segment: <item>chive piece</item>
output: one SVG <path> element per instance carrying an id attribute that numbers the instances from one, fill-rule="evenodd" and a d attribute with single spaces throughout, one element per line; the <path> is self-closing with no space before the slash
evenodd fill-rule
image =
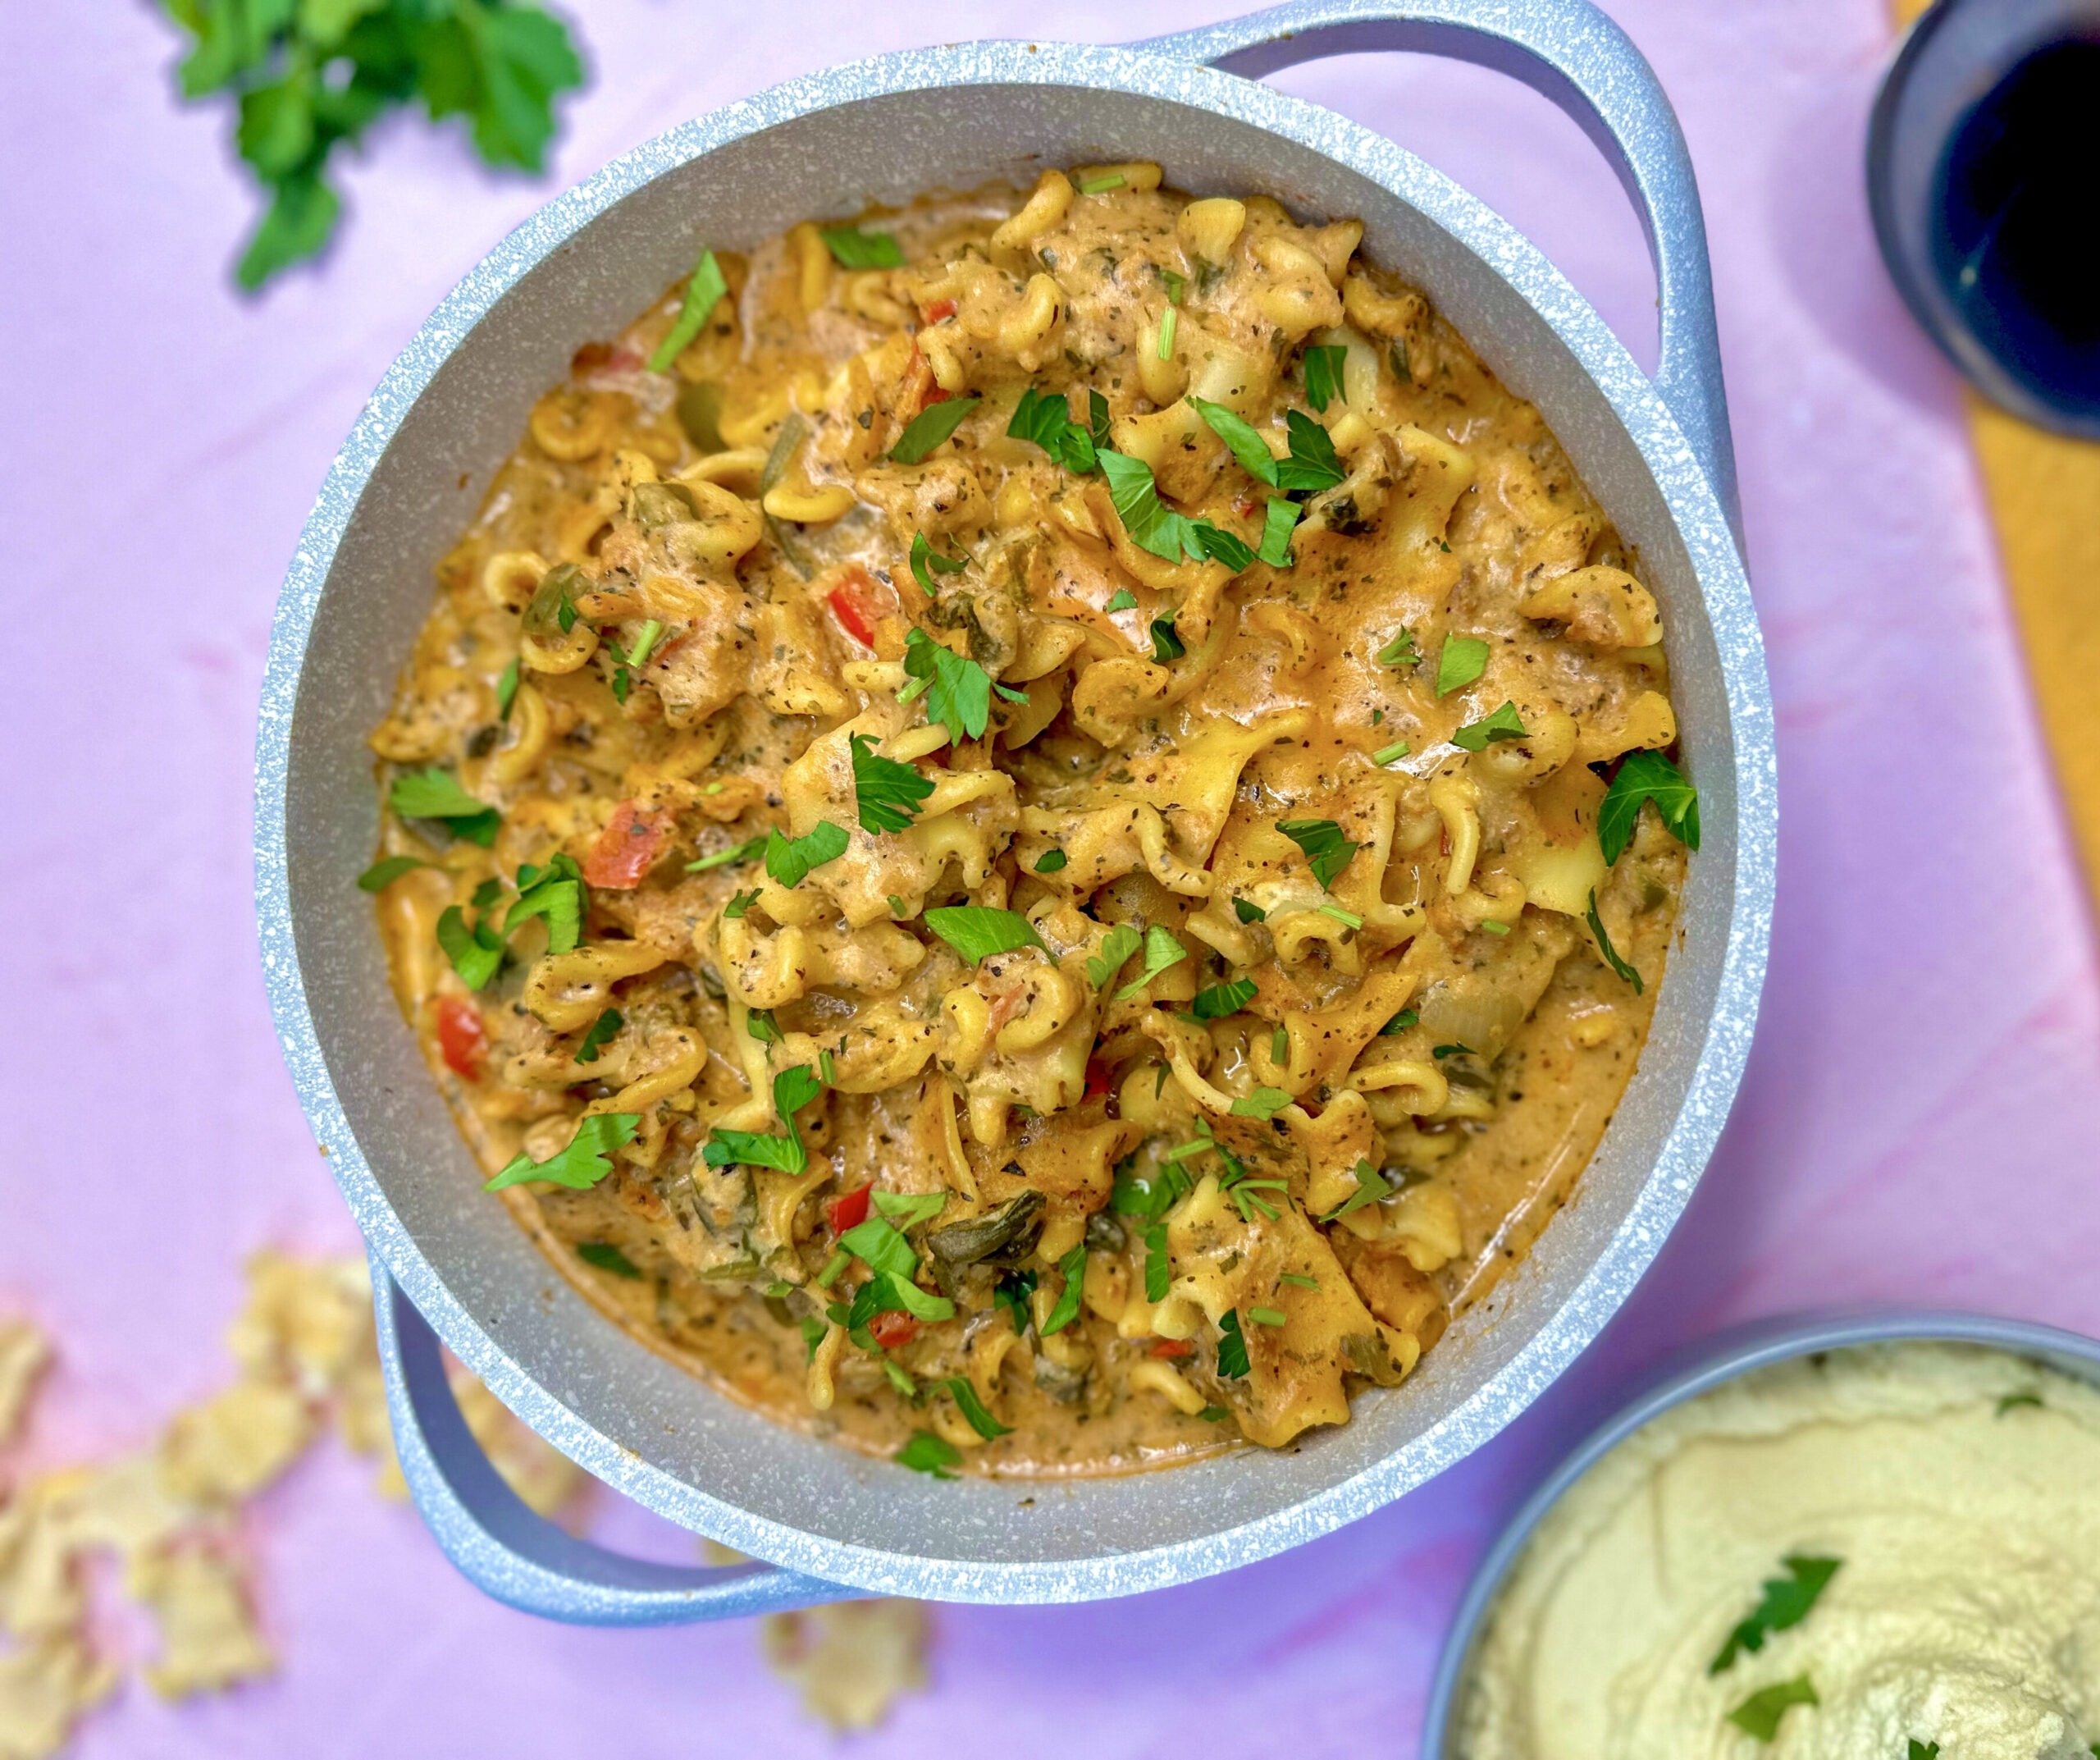
<path id="1" fill-rule="evenodd" d="M 1363 927 L 1364 918 L 1330 901 L 1323 903 L 1315 908 L 1322 914 L 1325 914 L 1351 930 L 1360 930 Z"/>
<path id="2" fill-rule="evenodd" d="M 1512 926 L 1507 923 L 1491 919 L 1482 920 L 1478 926 L 1483 931 L 1500 936 L 1509 935 Z"/>
<path id="3" fill-rule="evenodd" d="M 895 236 L 886 232 L 865 232 L 854 226 L 819 228 L 819 234 L 838 265 L 849 272 L 902 267 L 906 258 Z"/>
<path id="4" fill-rule="evenodd" d="M 1171 304 L 1178 306 L 1183 303 L 1188 285 L 1187 277 L 1176 272 L 1162 269 L 1160 272 Z"/>
<path id="5" fill-rule="evenodd" d="M 1301 1273 L 1288 1272 L 1279 1274 L 1278 1282 L 1290 1283 L 1298 1287 L 1317 1291 L 1321 1287 L 1317 1278 Z"/>
<path id="6" fill-rule="evenodd" d="M 575 1061 L 582 1065 L 594 1063 L 599 1059 L 602 1047 L 620 1031 L 625 1023 L 622 1013 L 617 1008 L 609 1008 L 603 1011 L 588 1029 L 576 1054 Z"/>
<path id="7" fill-rule="evenodd" d="M 1171 304 L 1163 313 L 1159 329 L 1157 357 L 1163 362 L 1172 359 L 1177 328 L 1178 312 Z"/>
<path id="8" fill-rule="evenodd" d="M 665 627 L 662 622 L 651 619 L 645 622 L 637 633 L 625 659 L 624 665 L 632 669 L 638 669 L 644 665 L 662 636 Z"/>
<path id="9" fill-rule="evenodd" d="M 1118 171 L 1082 180 L 1075 186 L 1079 193 L 1088 195 L 1098 195 L 1124 185 L 1125 180 L 1124 174 Z"/>
<path id="10" fill-rule="evenodd" d="M 408 872 L 433 865 L 417 857 L 405 855 L 395 855 L 380 858 L 358 876 L 356 884 L 360 890 L 376 894 Z"/>
<path id="11" fill-rule="evenodd" d="M 1290 1062 L 1290 1036 L 1288 1028 L 1280 1025 L 1273 1030 L 1270 1046 L 1271 1062 L 1281 1067 L 1288 1068 Z"/>
<path id="12" fill-rule="evenodd" d="M 1389 765 L 1409 754 L 1410 747 L 1408 742 L 1399 741 L 1381 748 L 1372 755 L 1372 761 L 1375 766 L 1382 766 Z"/>
<path id="13" fill-rule="evenodd" d="M 1287 1324 L 1287 1316 L 1280 1310 L 1267 1307 L 1250 1306 L 1247 1311 L 1249 1319 L 1257 1323 L 1267 1326 L 1279 1328 Z"/>
<path id="14" fill-rule="evenodd" d="M 818 1287 L 829 1288 L 846 1269 L 850 1261 L 851 1255 L 842 1248 L 836 1250 L 815 1280 Z"/>
<path id="15" fill-rule="evenodd" d="M 499 721 L 506 722 L 515 697 L 520 679 L 519 661 L 514 656 L 500 674 L 495 689 Z"/>

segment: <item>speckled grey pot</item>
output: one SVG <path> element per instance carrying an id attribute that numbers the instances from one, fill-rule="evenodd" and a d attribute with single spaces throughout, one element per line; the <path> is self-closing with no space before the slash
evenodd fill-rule
<path id="1" fill-rule="evenodd" d="M 1902 1310 L 1875 1314 L 1783 1318 L 1753 1323 L 1693 1347 L 1633 1401 L 1591 1434 L 1550 1474 L 1515 1514 L 1476 1570 L 1447 1635 L 1432 1686 L 1420 1751 L 1424 1760 L 1459 1760 L 1475 1657 L 1500 1593 L 1539 1525 L 1572 1487 L 1610 1451 L 1664 1413 L 1744 1375 L 1796 1358 L 1860 1346 L 1903 1342 L 1956 1342 L 1992 1347 L 2030 1359 L 2087 1381 L 2100 1383 L 2100 1341 L 2035 1323 L 1981 1314 Z"/>
<path id="2" fill-rule="evenodd" d="M 886 57 L 794 82 L 671 132 L 548 205 L 466 277 L 387 374 L 326 482 L 281 596 L 262 709 L 257 838 L 263 956 L 280 1033 L 301 1099 L 371 1248 L 404 1466 L 440 1542 L 475 1581 L 512 1603 L 561 1618 L 628 1623 L 712 1616 L 861 1591 L 988 1602 L 1089 1599 L 1182 1582 L 1261 1558 L 1371 1511 L 1462 1457 L 1522 1409 L 1596 1334 L 1654 1256 L 1700 1177 L 1737 1087 L 1764 967 L 1774 870 L 1774 756 L 1760 641 L 1731 526 L 1733 482 L 1697 197 L 1679 131 L 1649 68 L 1616 27 L 1582 0 L 1419 0 L 1419 4 L 1306 4 L 1133 49 L 988 42 Z M 1040 165 L 1153 157 L 1194 190 L 1272 190 L 1303 213 L 1362 216 L 1368 251 L 1423 287 L 1510 385 L 1535 400 L 1651 573 L 1664 611 L 1687 764 L 1701 791 L 1705 834 L 1649 1051 L 1577 1199 L 1491 1303 L 1466 1316 L 1404 1387 L 1361 1397 L 1353 1423 L 1280 1455 L 1248 1451 L 1166 1474 L 1071 1484 L 938 1481 L 801 1438 L 734 1406 L 605 1322 L 563 1284 L 480 1183 L 391 1001 L 368 901 L 350 885 L 373 848 L 377 804 L 365 744 L 429 603 L 431 565 L 471 515 L 538 390 L 559 378 L 577 343 L 618 329 L 710 244 L 749 244 L 795 221 L 1005 174 L 1025 185 Z M 1241 78 L 1312 56 L 1379 47 L 1424 48 L 1500 66 L 1563 103 L 1614 158 L 1650 226 L 1662 292 L 1662 368 L 1651 384 L 1587 306 L 1522 237 L 1439 174 L 1355 124 Z M 638 1566 L 568 1539 L 510 1499 L 464 1436 L 423 1320 L 525 1420 L 598 1476 L 665 1516 L 783 1568 L 706 1571 Z"/>

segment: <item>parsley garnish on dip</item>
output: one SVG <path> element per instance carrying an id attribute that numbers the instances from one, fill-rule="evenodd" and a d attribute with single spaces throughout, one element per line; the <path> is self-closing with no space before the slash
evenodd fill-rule
<path id="1" fill-rule="evenodd" d="M 2100 1390 L 2003 1353 L 1972 1346 L 1914 1343 L 1855 1348 L 1774 1365 L 1667 1412 L 1592 1467 L 1541 1524 L 1487 1618 L 1453 1753 L 1466 1760 L 1683 1760 L 1683 1757 L 1791 1757 L 2084 1756 L 2100 1726 Z M 2001 1419 L 2000 1402 L 2040 1386 L 2044 1403 Z"/>

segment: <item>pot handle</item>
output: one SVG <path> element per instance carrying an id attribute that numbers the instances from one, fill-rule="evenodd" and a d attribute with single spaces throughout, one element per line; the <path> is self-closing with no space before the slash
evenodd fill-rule
<path id="1" fill-rule="evenodd" d="M 371 1257 L 378 1344 L 395 1450 L 413 1502 L 445 1555 L 471 1582 L 498 1601 L 532 1614 L 573 1624 L 637 1626 L 732 1618 L 859 1597 L 861 1592 L 763 1564 L 713 1567 L 670 1566 L 626 1557 L 575 1537 L 532 1511 L 504 1481 L 471 1433 L 450 1387 L 436 1336 L 373 1252 Z"/>
<path id="2" fill-rule="evenodd" d="M 1130 46 L 1254 79 L 1306 60 L 1369 51 L 1415 51 L 1477 63 L 1511 75 L 1544 94 L 1577 122 L 1613 165 L 1643 223 L 1658 280 L 1659 313 L 1658 392 L 1679 424 L 1741 542 L 1740 513 L 1702 212 L 1688 149 L 1675 115 L 1649 63 L 1619 26 L 1588 0 L 1297 0 L 1258 13 Z"/>

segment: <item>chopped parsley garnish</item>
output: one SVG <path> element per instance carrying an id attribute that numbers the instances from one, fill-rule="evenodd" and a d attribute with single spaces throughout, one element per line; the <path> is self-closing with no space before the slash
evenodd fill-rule
<path id="1" fill-rule="evenodd" d="M 1258 986 L 1253 978 L 1241 978 L 1200 990 L 1191 1001 L 1190 1012 L 1198 1020 L 1217 1020 L 1236 1013 L 1253 999 Z"/>
<path id="2" fill-rule="evenodd" d="M 934 792 L 934 784 L 911 765 L 874 754 L 875 739 L 864 734 L 848 736 L 858 821 L 862 829 L 872 834 L 902 831 L 911 825 L 920 804 Z"/>
<path id="3" fill-rule="evenodd" d="M 1125 923 L 1112 926 L 1103 941 L 1098 953 L 1088 958 L 1086 967 L 1090 983 L 1097 991 L 1104 990 L 1125 963 L 1143 945 L 1144 937 L 1135 927 Z"/>
<path id="4" fill-rule="evenodd" d="M 454 905 L 445 907 L 436 923 L 436 939 L 457 974 L 470 990 L 479 990 L 489 984 L 500 966 L 507 943 L 485 907 L 470 930 L 460 907 Z"/>
<path id="5" fill-rule="evenodd" d="M 418 857 L 404 855 L 395 855 L 381 858 L 358 876 L 356 884 L 360 890 L 376 894 L 409 871 L 433 865 Z"/>
<path id="6" fill-rule="evenodd" d="M 396 775 L 390 791 L 388 805 L 399 817 L 439 820 L 456 837 L 485 848 L 492 847 L 502 814 L 468 793 L 450 771 L 436 766 Z"/>
<path id="7" fill-rule="evenodd" d="M 1041 1328 L 1041 1335 L 1046 1337 L 1067 1327 L 1078 1318 L 1089 1253 L 1084 1244 L 1072 1249 L 1059 1262 L 1058 1268 L 1064 1279 L 1063 1289 Z"/>
<path id="8" fill-rule="evenodd" d="M 1281 1328 L 1287 1323 L 1287 1316 L 1281 1310 L 1262 1306 L 1250 1306 L 1248 1310 L 1248 1319 L 1256 1323 L 1275 1328 Z"/>
<path id="9" fill-rule="evenodd" d="M 1166 1300 L 1171 1283 L 1171 1269 L 1168 1246 L 1168 1230 L 1164 1222 L 1152 1223 L 1145 1231 L 1146 1258 L 1144 1269 L 1145 1293 L 1148 1302 L 1158 1303 Z"/>
<path id="10" fill-rule="evenodd" d="M 1286 569 L 1294 565 L 1290 542 L 1303 511 L 1298 504 L 1281 496 L 1266 501 L 1263 534 L 1255 553 L 1258 559 L 1275 569 Z"/>
<path id="11" fill-rule="evenodd" d="M 1091 474 L 1097 468 L 1098 450 L 1106 445 L 1109 417 L 1106 400 L 1098 390 L 1089 393 L 1091 427 L 1072 421 L 1068 401 L 1062 393 L 1043 393 L 1032 386 L 1025 388 L 1007 430 L 1008 437 L 1032 441 L 1075 475 Z"/>
<path id="12" fill-rule="evenodd" d="M 1027 693 L 995 683 L 982 665 L 956 653 L 915 628 L 907 633 L 903 665 L 911 682 L 897 695 L 899 703 L 908 703 L 924 692 L 929 719 L 945 725 L 952 742 L 982 737 L 988 723 L 993 691 L 1011 702 L 1025 703 Z"/>
<path id="13" fill-rule="evenodd" d="M 1330 401 L 1344 395 L 1344 370 L 1347 357 L 1347 348 L 1338 345 L 1308 346 L 1303 354 L 1304 380 L 1307 400 L 1317 412 L 1324 412 Z"/>
<path id="14" fill-rule="evenodd" d="M 1285 1090 L 1258 1086 L 1250 1094 L 1234 1099 L 1230 1109 L 1233 1116 L 1252 1118 L 1265 1122 L 1271 1120 L 1276 1113 L 1292 1103 L 1292 1097 Z"/>
<path id="15" fill-rule="evenodd" d="M 1696 851 L 1700 848 L 1701 828 L 1696 789 L 1673 761 L 1657 751 L 1637 750 L 1627 755 L 1614 777 L 1598 811 L 1598 834 L 1607 862 L 1614 864 L 1629 842 L 1643 801 L 1652 801 L 1665 827 L 1688 848 Z"/>
<path id="16" fill-rule="evenodd" d="M 1170 612 L 1154 619 L 1148 628 L 1156 662 L 1164 665 L 1185 655 L 1185 646 L 1176 633 L 1174 614 Z"/>
<path id="17" fill-rule="evenodd" d="M 1328 889 L 1361 846 L 1346 839 L 1336 821 L 1324 819 L 1280 821 L 1276 828 L 1300 848 L 1320 885 Z"/>
<path id="18" fill-rule="evenodd" d="M 1109 615 L 1136 608 L 1139 602 L 1135 596 L 1127 588 L 1119 588 L 1107 603 L 1104 609 Z"/>
<path id="19" fill-rule="evenodd" d="M 871 1217 L 840 1237 L 840 1246 L 869 1266 L 872 1275 L 856 1292 L 849 1317 L 849 1330 L 863 1327 L 879 1313 L 900 1310 L 922 1322 L 937 1322 L 952 1319 L 956 1310 L 952 1301 L 920 1289 L 916 1283 L 917 1257 L 905 1236 L 885 1219 Z"/>
<path id="20" fill-rule="evenodd" d="M 556 853 L 544 869 L 527 864 L 518 871 L 519 895 L 507 912 L 502 928 L 506 936 L 534 917 L 543 918 L 547 926 L 547 951 L 558 954 L 572 951 L 578 943 L 587 899 L 580 866 L 567 853 Z"/>
<path id="21" fill-rule="evenodd" d="M 611 1151 L 632 1141 L 641 1121 L 637 1114 L 604 1113 L 585 1116 L 570 1144 L 545 1162 L 535 1163 L 523 1151 L 485 1185 L 485 1191 L 493 1191 L 528 1182 L 544 1181 L 573 1190 L 591 1190 L 612 1171 Z"/>
<path id="22" fill-rule="evenodd" d="M 1048 851 L 1034 864 L 1034 871 L 1039 874 L 1051 874 L 1063 871 L 1068 864 L 1068 857 L 1063 850 L 1054 848 Z"/>
<path id="23" fill-rule="evenodd" d="M 750 1037 L 760 1043 L 779 1044 L 785 1041 L 773 1011 L 768 1008 L 754 1008 L 748 1011 L 746 1018 L 746 1030 Z"/>
<path id="24" fill-rule="evenodd" d="M 1216 560 L 1236 574 L 1251 565 L 1256 552 L 1244 540 L 1206 519 L 1190 518 L 1168 509 L 1158 496 L 1151 468 L 1141 460 L 1113 450 L 1097 448 L 1098 462 L 1108 483 L 1114 508 L 1132 542 L 1169 562 Z"/>
<path id="25" fill-rule="evenodd" d="M 742 919 L 752 905 L 756 903 L 760 895 L 759 889 L 754 889 L 733 894 L 724 908 L 724 917 L 729 920 Z"/>
<path id="26" fill-rule="evenodd" d="M 1399 741 L 1381 748 L 1372 755 L 1372 763 L 1381 767 L 1389 765 L 1409 754 L 1410 746 L 1407 741 Z"/>
<path id="27" fill-rule="evenodd" d="M 982 1402 L 971 1383 L 966 1377 L 956 1376 L 943 1383 L 966 1420 L 979 1436 L 989 1441 L 1010 1433 L 1010 1428 L 1000 1424 Z"/>
<path id="28" fill-rule="evenodd" d="M 601 1013 L 587 1030 L 575 1054 L 575 1062 L 583 1064 L 593 1063 L 599 1059 L 601 1049 L 624 1026 L 624 1018 L 618 1008 L 608 1008 Z"/>
<path id="29" fill-rule="evenodd" d="M 1461 1041 L 1433 1046 L 1432 1057 L 1439 1060 L 1456 1055 L 1477 1056 L 1480 1054 L 1472 1049 Z"/>
<path id="30" fill-rule="evenodd" d="M 973 965 L 996 955 L 1034 946 L 1048 956 L 1050 951 L 1027 917 L 1017 912 L 984 906 L 936 907 L 924 912 L 927 926 L 960 956 Z"/>
<path id="31" fill-rule="evenodd" d="M 1388 1020 L 1380 1030 L 1381 1035 L 1395 1036 L 1418 1024 L 1419 1016 L 1416 1010 L 1410 1008 L 1401 1011 Z"/>
<path id="32" fill-rule="evenodd" d="M 1937 1742 L 1926 1743 L 1915 1738 L 1909 1738 L 1906 1760 L 1938 1760 L 1940 1744 Z M 2100 1752 L 2100 1749 L 2094 1749 L 2093 1752 Z"/>
<path id="33" fill-rule="evenodd" d="M 819 235 L 838 266 L 851 272 L 902 267 L 906 259 L 893 234 L 864 231 L 856 227 L 820 227 Z"/>
<path id="34" fill-rule="evenodd" d="M 1490 644 L 1481 638 L 1447 634 L 1440 653 L 1434 693 L 1439 699 L 1474 682 L 1483 674 L 1490 652 Z"/>
<path id="35" fill-rule="evenodd" d="M 1039 1281 L 1037 1272 L 1030 1269 L 1006 1273 L 1002 1276 L 993 1291 L 994 1305 L 1007 1309 L 1016 1335 L 1025 1334 L 1029 1323 L 1029 1303 Z"/>
<path id="36" fill-rule="evenodd" d="M 1996 1402 L 1995 1416 L 2002 1417 L 2012 1410 L 2025 1407 L 2043 1408 L 2045 1403 L 2038 1393 L 2032 1391 L 2020 1391 L 2004 1395 Z"/>
<path id="37" fill-rule="evenodd" d="M 1595 939 L 1600 956 L 1619 978 L 1631 985 L 1637 996 L 1643 992 L 1642 980 L 1637 970 L 1618 953 L 1612 943 L 1600 914 L 1595 889 L 1589 892 L 1586 920 Z"/>
<path id="38" fill-rule="evenodd" d="M 937 1217 L 948 1201 L 946 1193 L 906 1194 L 879 1190 L 870 1195 L 875 1209 L 905 1228 Z"/>
<path id="39" fill-rule="evenodd" d="M 678 313 L 673 325 L 647 360 L 648 370 L 663 373 L 698 336 L 721 299 L 728 293 L 726 280 L 712 249 L 704 251 L 688 280 Z"/>
<path id="40" fill-rule="evenodd" d="M 806 1363 L 813 1365 L 817 1350 L 822 1342 L 828 1329 L 824 1321 L 812 1314 L 805 1314 L 800 1320 L 799 1328 L 806 1346 Z"/>
<path id="41" fill-rule="evenodd" d="M 1236 1310 L 1228 1310 L 1221 1317 L 1219 1323 L 1221 1334 L 1217 1348 L 1217 1371 L 1221 1378 L 1238 1378 L 1246 1376 L 1249 1370 L 1249 1361 Z"/>
<path id="42" fill-rule="evenodd" d="M 1327 430 L 1302 411 L 1292 410 L 1285 417 L 1290 450 L 1283 459 L 1276 459 L 1253 425 L 1223 405 L 1192 396 L 1189 401 L 1205 422 L 1225 442 L 1243 469 L 1261 482 L 1289 493 L 1316 492 L 1339 485 L 1345 475 Z"/>
<path id="43" fill-rule="evenodd" d="M 1331 1223 L 1340 1218 L 1393 1195 L 1395 1189 L 1367 1159 L 1358 1161 L 1354 1171 L 1357 1184 L 1355 1191 L 1340 1205 L 1320 1219 L 1323 1223 Z"/>
<path id="44" fill-rule="evenodd" d="M 1752 1694 L 1727 1714 L 1727 1720 L 1763 1744 L 1774 1741 L 1785 1711 L 1796 1705 L 1817 1706 L 1820 1703 L 1809 1676 L 1805 1673 L 1787 1680 L 1776 1683 Z"/>
<path id="45" fill-rule="evenodd" d="M 1242 924 L 1250 924 L 1265 920 L 1267 913 L 1263 908 L 1245 899 L 1235 898 L 1233 904 L 1235 915 Z"/>
<path id="46" fill-rule="evenodd" d="M 952 1444 L 932 1432 L 917 1429 L 892 1457 L 899 1464 L 938 1479 L 954 1479 L 960 1476 L 952 1470 L 961 1463 L 961 1453 Z"/>
<path id="47" fill-rule="evenodd" d="M 975 396 L 952 398 L 926 407 L 907 424 L 887 455 L 892 461 L 908 465 L 918 463 L 952 437 L 964 419 L 977 408 L 981 400 Z"/>
<path id="48" fill-rule="evenodd" d="M 520 680 L 519 661 L 514 656 L 500 674 L 495 688 L 495 697 L 499 720 L 507 722 Z"/>
<path id="49" fill-rule="evenodd" d="M 640 1280 L 643 1273 L 616 1245 L 600 1241 L 578 1242 L 575 1250 L 578 1257 L 595 1268 L 630 1280 Z"/>
<path id="50" fill-rule="evenodd" d="M 1483 720 L 1459 727 L 1451 736 L 1453 743 L 1470 752 L 1481 752 L 1489 743 L 1525 738 L 1527 732 L 1513 702 L 1507 701 Z"/>
<path id="51" fill-rule="evenodd" d="M 1414 636 L 1410 629 L 1404 627 L 1375 657 L 1380 665 L 1390 667 L 1413 667 L 1419 665 L 1421 657 L 1416 648 Z"/>
<path id="52" fill-rule="evenodd" d="M 759 1133 L 715 1128 L 703 1150 L 703 1159 L 708 1166 L 742 1165 L 776 1169 L 797 1175 L 806 1170 L 807 1154 L 795 1121 L 795 1114 L 816 1098 L 822 1088 L 820 1079 L 805 1065 L 797 1065 L 779 1072 L 773 1080 L 774 1106 L 785 1125 L 784 1133 Z"/>
<path id="53" fill-rule="evenodd" d="M 923 531 L 915 534 L 910 553 L 911 570 L 928 597 L 935 597 L 938 590 L 931 574 L 954 574 L 965 571 L 969 565 L 969 558 L 952 558 L 934 550 Z"/>
<path id="54" fill-rule="evenodd" d="M 1147 930 L 1143 944 L 1144 962 L 1139 976 L 1116 993 L 1115 1000 L 1129 1001 L 1144 989 L 1154 977 L 1189 957 L 1187 949 L 1166 926 L 1154 923 Z"/>
<path id="55" fill-rule="evenodd" d="M 769 833 L 765 852 L 765 867 L 769 876 L 783 888 L 794 888 L 813 870 L 842 855 L 849 844 L 848 833 L 842 828 L 829 821 L 819 822 L 808 834 L 793 839 L 785 838 L 776 826 Z"/>
<path id="56" fill-rule="evenodd" d="M 767 843 L 766 837 L 761 836 L 712 853 L 686 865 L 686 872 L 703 872 L 719 866 L 756 860 L 764 854 Z"/>
<path id="57" fill-rule="evenodd" d="M 1732 1666 L 1740 1654 L 1759 1653 L 1769 1634 L 1795 1626 L 1805 1618 L 1842 1565 L 1839 1559 L 1810 1556 L 1787 1556 L 1780 1561 L 1787 1575 L 1764 1581 L 1761 1598 L 1751 1611 L 1733 1628 L 1709 1667 L 1709 1675 L 1718 1675 Z"/>
<path id="58" fill-rule="evenodd" d="M 1156 1177 L 1146 1177 L 1134 1172 L 1134 1157 L 1116 1168 L 1110 1203 L 1115 1214 L 1143 1218 L 1148 1223 L 1157 1221 L 1192 1188 L 1189 1176 L 1177 1166 L 1170 1164 Z"/>

